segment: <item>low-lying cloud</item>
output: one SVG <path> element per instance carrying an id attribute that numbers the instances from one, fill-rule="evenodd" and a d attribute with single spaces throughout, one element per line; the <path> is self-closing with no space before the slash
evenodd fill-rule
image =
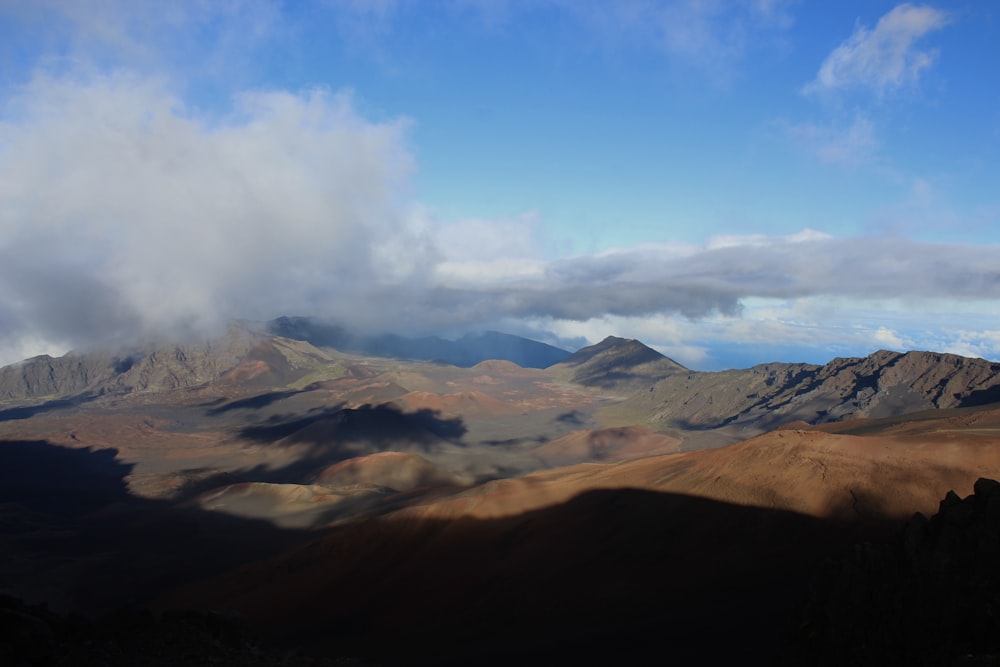
<path id="1" fill-rule="evenodd" d="M 680 250 L 674 246 L 650 246 L 545 262 L 537 273 L 501 287 L 478 285 L 462 286 L 454 279 L 450 287 L 430 286 L 424 306 L 428 312 L 448 308 L 457 313 L 471 312 L 480 318 L 491 312 L 513 317 L 549 317 L 555 319 L 584 320 L 604 315 L 639 316 L 672 311 L 694 319 L 715 314 L 738 315 L 743 300 L 750 298 L 795 299 L 816 296 L 835 296 L 858 300 L 947 298 L 981 300 L 1000 298 L 1000 269 L 996 248 L 926 243 L 890 237 L 836 238 L 813 233 L 791 237 L 731 239 L 719 246 L 690 247 Z"/>
<path id="2" fill-rule="evenodd" d="M 387 276 L 405 283 L 422 269 L 420 239 L 408 237 L 404 198 L 413 162 L 405 143 L 406 120 L 373 123 L 356 114 L 349 94 L 317 90 L 294 94 L 274 90 L 241 94 L 227 117 L 203 117 L 188 109 L 161 85 L 120 74 L 79 81 L 39 77 L 11 101 L 0 131 L 0 320 L 8 337 L 18 334 L 84 345 L 117 338 L 206 331 L 233 317 L 262 318 L 281 312 L 346 311 Z"/>

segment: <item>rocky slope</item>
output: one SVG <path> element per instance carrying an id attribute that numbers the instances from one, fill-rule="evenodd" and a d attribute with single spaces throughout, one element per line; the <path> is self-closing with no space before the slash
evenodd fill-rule
<path id="1" fill-rule="evenodd" d="M 246 387 L 282 385 L 318 366 L 326 366 L 332 373 L 334 360 L 309 344 L 261 334 L 247 327 L 234 325 L 222 336 L 209 340 L 180 344 L 157 345 L 151 344 L 120 352 L 97 351 L 82 353 L 71 352 L 56 358 L 45 355 L 0 368 L 0 401 L 77 398 L 108 394 L 166 391 L 218 382 Z"/>
<path id="2" fill-rule="evenodd" d="M 532 375 L 532 382 L 546 383 L 554 396 L 567 384 L 606 403 L 597 414 L 599 425 L 610 427 L 641 425 L 673 435 L 726 430 L 729 443 L 795 421 L 815 424 L 859 418 L 875 418 L 908 414 L 922 410 L 987 404 L 1000 399 L 1000 364 L 948 354 L 879 351 L 865 358 L 836 359 L 825 365 L 773 363 L 747 369 L 718 372 L 693 372 L 637 341 L 610 337 Z M 108 352 L 70 353 L 60 358 L 38 357 L 0 369 L 0 402 L 45 401 L 137 392 L 156 392 L 211 384 L 240 394 L 255 389 L 300 389 L 349 374 L 378 373 L 377 364 L 353 363 L 349 354 L 237 325 L 219 338 L 194 343 L 150 346 L 116 354 Z M 403 389 L 390 395 L 411 410 L 423 407 L 451 414 L 455 412 L 511 416 L 520 410 L 503 395 L 490 395 L 481 391 L 442 391 L 456 383 L 445 375 L 461 373 L 442 365 L 439 381 L 417 382 L 428 370 L 400 360 L 393 369 L 385 368 Z M 521 347 L 535 342 L 495 333 L 453 342 L 475 348 L 471 361 L 490 348 Z M 305 336 L 298 320 L 281 321 L 288 335 Z"/>
<path id="3" fill-rule="evenodd" d="M 576 384 L 619 392 L 629 393 L 645 389 L 666 377 L 689 372 L 683 366 L 636 340 L 609 336 L 599 343 L 582 349 L 552 367 L 554 373 Z"/>
<path id="4" fill-rule="evenodd" d="M 609 339 L 550 369 L 525 369 L 494 360 L 469 368 L 350 356 L 278 336 L 237 340 L 216 365 L 188 360 L 189 376 L 174 370 L 161 349 L 149 363 L 160 370 L 143 387 L 178 386 L 158 377 L 215 378 L 200 391 L 137 392 L 69 406 L 46 404 L 46 410 L 5 411 L 0 423 L 0 472 L 7 473 L 0 500 L 0 551 L 12 554 L 0 581 L 41 601 L 62 595 L 67 609 L 85 602 L 105 608 L 162 594 L 164 603 L 238 610 L 266 633 L 299 645 L 328 651 L 333 643 L 376 661 L 472 664 L 494 662 L 656 662 L 665 649 L 680 663 L 764 664 L 817 562 L 917 511 L 930 512 L 948 488 L 967 494 L 978 476 L 1000 477 L 1000 409 L 986 404 L 996 392 L 996 365 L 947 355 L 881 353 L 819 366 L 775 364 L 724 373 L 693 373 L 635 341 Z M 752 430 L 783 422 L 785 427 L 721 449 L 675 452 L 688 442 L 662 430 L 678 429 L 678 413 L 690 428 Z M 140 386 L 130 375 L 141 360 L 101 383 L 89 375 L 84 391 Z M 631 409 L 640 416 L 627 425 L 607 427 L 594 414 Z M 76 523 L 81 537 L 67 542 L 60 526 Z M 284 554 L 237 571 L 237 563 Z M 166 489 L 139 500 L 135 488 Z M 864 421 L 838 421 L 854 413 L 869 415 Z M 98 470 L 89 482 L 83 462 Z"/>
<path id="5" fill-rule="evenodd" d="M 645 392 L 640 392 L 605 412 L 611 423 L 648 423 L 659 429 L 695 430 L 734 427 L 749 436 L 796 420 L 814 424 L 861 418 L 877 418 L 907 414 L 927 409 L 960 407 L 986 404 L 1000 399 L 1000 364 L 948 354 L 880 351 L 863 358 L 836 359 L 823 366 L 804 364 L 764 364 L 747 369 L 708 373 L 687 372 L 674 373 L 662 378 Z"/>

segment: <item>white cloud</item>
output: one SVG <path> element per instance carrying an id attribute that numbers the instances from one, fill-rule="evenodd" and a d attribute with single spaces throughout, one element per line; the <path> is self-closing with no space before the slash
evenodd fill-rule
<path id="1" fill-rule="evenodd" d="M 580 322 L 560 320 L 535 323 L 537 327 L 555 332 L 563 339 L 581 338 L 593 344 L 610 335 L 637 338 L 686 366 L 698 370 L 717 370 L 728 367 L 744 367 L 770 361 L 825 363 L 836 356 L 864 356 L 879 349 L 906 350 L 932 350 L 993 359 L 1000 359 L 1000 331 L 988 329 L 955 330 L 946 323 L 961 320 L 975 320 L 976 304 L 952 305 L 937 300 L 920 306 L 891 299 L 874 303 L 866 300 L 824 296 L 792 299 L 746 299 L 740 317 L 711 316 L 695 321 L 676 314 L 656 314 L 644 316 L 603 316 Z"/>
<path id="2" fill-rule="evenodd" d="M 999 250 L 991 246 L 931 244 L 890 238 L 836 238 L 812 229 L 777 238 L 760 235 L 716 237 L 703 244 L 649 244 L 560 259 L 545 259 L 536 215 L 502 221 L 439 221 L 413 202 L 408 183 L 414 162 L 405 145 L 406 120 L 373 123 L 358 115 L 348 93 L 259 91 L 240 94 L 230 115 L 210 118 L 189 112 L 165 85 L 121 74 L 77 81 L 39 76 L 12 101 L 0 126 L 0 306 L 0 348 L 23 350 L 23 341 L 79 346 L 157 333 L 203 332 L 233 317 L 260 319 L 286 314 L 316 314 L 364 327 L 415 332 L 488 326 L 499 321 L 551 322 L 562 338 L 612 333 L 638 336 L 692 364 L 702 360 L 709 341 L 805 344 L 842 337 L 882 344 L 910 342 L 897 328 L 868 312 L 869 329 L 830 326 L 830 313 L 809 312 L 801 304 L 832 299 L 871 304 L 882 298 L 907 298 L 917 305 L 933 298 L 989 304 L 1000 296 Z"/>
<path id="3" fill-rule="evenodd" d="M 86 6 L 45 0 L 14 11 L 32 35 L 67 42 L 61 56 L 85 55 L 94 69 L 69 67 L 73 77 L 37 75 L 7 101 L 0 117 L 0 355 L 12 355 L 161 334 L 202 333 L 234 317 L 260 319 L 285 314 L 318 314 L 357 326 L 414 332 L 487 326 L 496 321 L 543 323 L 563 338 L 626 335 L 640 338 L 690 366 L 705 363 L 711 344 L 821 344 L 836 340 L 899 347 L 931 340 L 954 349 L 991 351 L 987 335 L 919 337 L 867 311 L 864 328 L 847 326 L 864 305 L 888 297 L 909 297 L 916 313 L 928 297 L 980 303 L 1000 297 L 1000 269 L 996 247 L 923 244 L 883 238 L 843 239 L 812 230 L 786 236 L 719 236 L 700 244 L 648 244 L 553 260 L 545 257 L 541 221 L 533 214 L 507 220 L 440 220 L 414 202 L 408 178 L 415 165 L 406 145 L 407 120 L 372 121 L 359 114 L 348 92 L 253 90 L 238 94 L 227 111 L 208 116 L 182 102 L 183 85 L 171 76 L 197 60 L 206 69 L 225 73 L 244 38 L 252 47 L 280 32 L 278 4 L 264 0 L 239 0 L 222 4 L 106 1 Z M 751 47 L 750 36 L 786 28 L 790 20 L 779 3 L 667 2 L 555 3 L 558 9 L 586 19 L 593 36 L 607 29 L 687 65 L 728 71 Z M 872 31 L 863 27 L 827 60 L 814 86 L 890 89 L 914 83 L 931 56 L 914 48 L 920 37 L 948 21 L 941 11 L 902 5 L 885 16 Z M 789 130 L 800 143 L 830 163 L 855 164 L 870 161 L 878 148 L 873 122 L 859 115 L 847 126 L 800 125 Z M 337 4 L 343 14 L 374 25 L 369 36 L 378 41 L 414 4 L 390 2 Z M 161 73 L 156 80 L 129 73 L 78 75 L 123 62 Z M 930 198 L 926 182 L 915 183 L 914 198 Z M 842 299 L 839 318 L 831 316 L 828 305 Z M 462 19 L 462 2 L 445 11 Z M 186 55 L 184 45 L 212 41 Z M 210 24 L 214 40 L 197 39 Z"/>
<path id="4" fill-rule="evenodd" d="M 897 6 L 879 20 L 873 30 L 859 24 L 852 35 L 832 52 L 822 64 L 814 81 L 810 82 L 802 91 L 807 94 L 830 92 L 857 87 L 870 88 L 880 95 L 916 83 L 922 71 L 931 65 L 938 55 L 935 50 L 921 50 L 916 47 L 917 41 L 928 33 L 942 28 L 951 21 L 946 12 L 927 6 L 916 6 L 905 3 Z"/>
<path id="5" fill-rule="evenodd" d="M 453 221 L 435 221 L 431 227 L 437 247 L 445 258 L 452 259 L 467 259 L 483 260 L 498 257 L 526 258 L 537 256 L 540 243 L 540 222 L 536 213 L 527 213 L 512 219 L 480 219 L 472 218 Z"/>
<path id="6" fill-rule="evenodd" d="M 657 55 L 679 72 L 695 72 L 701 82 L 726 85 L 737 75 L 741 64 L 753 50 L 775 48 L 781 41 L 781 36 L 793 23 L 788 0 L 623 0 L 612 2 L 601 0 L 540 0 L 536 2 L 497 2 L 510 10 L 504 13 L 505 19 L 516 11 L 522 21 L 530 21 L 535 11 L 550 13 L 553 7 L 562 15 L 560 20 L 578 24 L 572 28 L 584 32 L 584 39 L 578 39 L 568 46 L 569 50 L 600 48 L 610 53 L 638 49 Z M 490 0 L 458 0 L 457 7 L 479 4 Z"/>
<path id="7" fill-rule="evenodd" d="M 995 360 L 1000 359 L 1000 330 L 994 329 L 985 329 L 973 330 L 960 329 L 941 333 L 938 338 L 926 347 L 929 349 L 972 357 L 978 357 Z"/>
<path id="8" fill-rule="evenodd" d="M 428 237 L 433 246 L 436 260 L 433 267 L 434 283 L 440 286 L 459 289 L 475 286 L 486 287 L 504 284 L 516 284 L 544 277 L 546 263 L 541 254 L 544 239 L 540 221 L 536 213 L 526 213 L 511 219 L 463 219 L 452 221 L 438 219 L 425 209 L 420 209 L 425 221 Z"/>
<path id="9" fill-rule="evenodd" d="M 676 312 L 691 318 L 705 318 L 716 314 L 737 315 L 751 298 L 792 299 L 823 296 L 872 302 L 880 299 L 901 298 L 917 303 L 936 298 L 984 302 L 1000 297 L 1000 272 L 996 247 L 925 243 L 887 237 L 845 238 L 809 235 L 763 239 L 752 237 L 749 242 L 679 252 L 675 246 L 646 246 L 548 261 L 515 281 L 498 276 L 479 281 L 428 285 L 418 316 L 457 325 L 500 317 L 523 318 L 543 317 L 584 321 L 607 315 L 633 317 Z M 485 276 L 494 275 L 485 263 Z M 474 262 L 465 268 L 474 272 Z"/>
<path id="10" fill-rule="evenodd" d="M 874 125 L 871 120 L 862 115 L 857 115 L 851 124 L 845 127 L 836 125 L 819 125 L 811 123 L 804 123 L 788 127 L 787 131 L 793 142 L 819 158 L 822 162 L 847 166 L 854 166 L 871 163 L 874 159 L 879 147 Z"/>
<path id="11" fill-rule="evenodd" d="M 705 243 L 705 249 L 712 250 L 734 247 L 741 247 L 746 248 L 772 245 L 777 242 L 799 243 L 829 240 L 834 238 L 826 233 L 810 229 L 805 229 L 796 233 L 779 237 L 768 236 L 763 234 L 745 235 L 723 235 L 712 237 Z"/>
<path id="12" fill-rule="evenodd" d="M 71 69 L 92 67 L 110 69 L 127 62 L 130 69 L 152 69 L 164 74 L 178 73 L 178 83 L 183 84 L 202 77 L 232 81 L 253 58 L 256 47 L 284 33 L 280 3 L 275 0 L 228 0 L 224 2 L 207 2 L 200 0 L 178 0 L 172 3 L 153 0 L 96 0 L 85 2 L 58 0 L 34 0 L 30 2 L 0 2 L 0 19 L 18 27 L 4 34 L 11 35 L 12 47 L 43 54 L 46 67 Z M 205 39 L 206 32 L 211 32 L 211 39 Z"/>
<path id="13" fill-rule="evenodd" d="M 64 354 L 67 349 L 66 343 L 47 340 L 28 336 L 18 339 L 3 338 L 0 342 L 0 364 L 12 363 L 40 355 L 58 356 Z"/>
<path id="14" fill-rule="evenodd" d="M 906 349 L 908 345 L 898 333 L 884 326 L 880 326 L 875 332 L 873 338 L 881 345 L 894 350 Z"/>
<path id="15" fill-rule="evenodd" d="M 385 283 L 417 285 L 424 266 L 424 241 L 408 226 L 405 196 L 412 160 L 405 146 L 406 120 L 372 124 L 355 113 L 350 94 L 314 90 L 300 94 L 260 91 L 240 95 L 232 116 L 210 119 L 191 114 L 162 85 L 121 74 L 83 81 L 38 77 L 15 98 L 0 130 L 0 318 L 10 339 L 66 340 L 75 345 L 160 332 L 205 331 L 232 317 L 269 317 L 288 312 L 358 313 L 364 319 L 365 294 L 383 289 Z"/>

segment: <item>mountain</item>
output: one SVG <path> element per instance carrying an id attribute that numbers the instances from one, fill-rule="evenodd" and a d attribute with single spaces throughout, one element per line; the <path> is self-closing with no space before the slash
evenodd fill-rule
<path id="1" fill-rule="evenodd" d="M 1000 400 L 1000 364 L 951 354 L 879 351 L 863 358 L 838 358 L 824 365 L 773 363 L 741 370 L 675 373 L 662 378 L 646 392 L 637 393 L 606 411 L 604 415 L 612 423 L 647 423 L 658 429 L 693 431 L 731 427 L 745 436 L 794 421 L 816 424 L 850 419 L 898 416 L 923 410 L 981 405 Z"/>
<path id="2" fill-rule="evenodd" d="M 342 327 L 311 318 L 283 316 L 266 322 L 263 328 L 271 334 L 286 338 L 308 342 L 317 347 L 328 347 L 347 352 L 356 351 L 356 348 L 363 347 L 363 339 Z"/>
<path id="3" fill-rule="evenodd" d="M 635 390 L 648 386 L 666 377 L 688 371 L 683 366 L 636 340 L 609 336 L 598 344 L 583 348 L 557 364 L 553 369 L 577 385 L 622 391 Z"/>
<path id="4" fill-rule="evenodd" d="M 545 368 L 567 358 L 571 353 L 556 347 L 518 336 L 492 331 L 466 335 L 454 341 L 434 336 L 410 338 L 394 334 L 367 336 L 351 332 L 342 327 L 303 317 L 283 317 L 266 323 L 267 330 L 276 335 L 308 342 L 319 347 L 331 347 L 343 352 L 391 358 L 434 361 L 462 367 L 470 367 L 487 360 L 507 360 L 526 368 Z"/>
<path id="5" fill-rule="evenodd" d="M 949 488 L 967 494 L 978 477 L 1000 477 L 1000 365 L 953 355 L 885 352 L 818 365 L 770 364 L 719 373 L 692 372 L 637 341 L 611 337 L 545 369 L 523 368 L 509 361 L 485 361 L 468 368 L 352 353 L 238 326 L 217 341 L 150 346 L 127 353 L 93 353 L 31 360 L 0 371 L 7 397 L 0 410 L 0 552 L 0 593 L 92 613 L 146 604 L 232 610 L 253 624 L 259 636 L 330 656 L 353 655 L 383 664 L 620 662 L 647 664 L 669 658 L 681 664 L 766 664 L 818 564 L 895 533 L 898 519 L 931 511 Z M 349 335 L 331 326 L 325 341 Z"/>
<path id="6" fill-rule="evenodd" d="M 224 336 L 216 340 L 190 344 L 153 346 L 117 352 L 97 351 L 83 353 L 71 352 L 61 357 L 40 356 L 0 369 L 0 400 L 34 399 L 150 390 L 155 391 L 191 386 L 218 379 L 222 374 L 236 366 L 250 351 L 255 341 L 249 332 L 239 327 L 232 327 Z"/>
<path id="7" fill-rule="evenodd" d="M 319 365 L 326 367 L 329 375 L 334 362 L 330 357 L 307 343 L 264 335 L 243 325 L 233 324 L 224 335 L 213 339 L 183 344 L 151 344 L 116 353 L 102 350 L 80 353 L 74 352 L 55 358 L 45 355 L 0 368 L 0 401 L 77 398 L 136 392 L 159 392 L 218 383 L 248 387 L 282 386 Z"/>
<path id="8" fill-rule="evenodd" d="M 989 404 L 1000 399 L 1000 364 L 948 354 L 880 351 L 863 358 L 835 359 L 824 365 L 777 363 L 720 372 L 693 372 L 638 341 L 612 337 L 571 354 L 536 341 L 494 332 L 466 336 L 454 341 L 434 337 L 413 339 L 391 336 L 359 339 L 343 329 L 304 318 L 280 318 L 267 327 L 299 339 L 285 337 L 236 323 L 222 337 L 200 342 L 143 346 L 122 352 L 98 351 L 38 357 L 0 369 L 0 402 L 53 401 L 207 387 L 224 394 L 243 394 L 264 389 L 298 390 L 347 375 L 352 378 L 337 395 L 361 405 L 399 399 L 412 408 L 417 403 L 467 419 L 496 418 L 492 431 L 510 430 L 510 415 L 546 405 L 565 406 L 562 431 L 537 424 L 545 438 L 566 436 L 571 428 L 627 427 L 639 424 L 690 442 L 685 448 L 717 445 L 742 439 L 794 421 L 816 424 L 852 419 L 897 416 L 925 410 Z M 461 389 L 455 384 L 462 368 L 477 369 L 483 357 L 548 368 L 525 370 L 525 377 L 484 367 Z M 513 388 L 484 393 L 483 382 L 515 385 L 522 398 L 511 402 Z M 554 400 L 550 381 L 566 382 L 575 387 L 565 397 Z M 329 351 L 332 344 L 363 349 L 366 361 L 352 359 L 351 353 Z M 415 363 L 382 368 L 376 358 L 413 359 Z M 450 360 L 451 366 L 420 365 L 419 359 Z"/>
<path id="9" fill-rule="evenodd" d="M 342 329 L 303 318 L 280 318 L 268 327 L 298 339 L 263 332 L 244 324 L 234 325 L 220 338 L 187 344 L 149 345 L 120 352 L 99 351 L 68 354 L 60 358 L 38 357 L 0 369 L 0 402 L 55 401 L 139 392 L 147 394 L 193 387 L 213 387 L 216 392 L 238 394 L 267 389 L 298 390 L 347 375 L 355 379 L 348 394 L 357 405 L 400 399 L 407 406 L 420 396 L 428 409 L 459 413 L 466 419 L 494 418 L 508 421 L 489 428 L 509 430 L 510 415 L 523 411 L 523 406 L 564 405 L 569 411 L 561 417 L 566 427 L 627 427 L 639 424 L 687 441 L 685 448 L 723 445 L 797 420 L 809 424 L 910 414 L 922 410 L 989 404 L 1000 399 L 1000 364 L 948 354 L 880 351 L 863 358 L 835 359 L 824 365 L 777 363 L 720 372 L 693 372 L 638 341 L 612 337 L 571 354 L 525 338 L 492 332 L 449 341 L 438 338 L 407 339 L 396 336 L 360 339 Z M 478 379 L 457 391 L 453 376 L 485 356 L 540 366 L 565 355 L 563 359 L 519 379 L 507 372 L 496 374 L 484 366 L 482 378 L 498 375 L 492 382 L 516 383 L 525 396 L 511 403 L 510 389 L 490 394 Z M 442 365 L 430 378 L 430 364 L 402 365 L 378 381 L 373 378 L 387 372 L 369 355 L 451 360 L 457 368 Z M 364 348 L 367 362 L 353 361 L 350 353 L 328 351 L 331 344 Z M 578 387 L 556 402 L 550 401 L 552 379 Z M 568 430 L 553 431 L 539 424 L 546 437 L 562 437 Z M 580 392 L 601 397 L 584 400 Z"/>

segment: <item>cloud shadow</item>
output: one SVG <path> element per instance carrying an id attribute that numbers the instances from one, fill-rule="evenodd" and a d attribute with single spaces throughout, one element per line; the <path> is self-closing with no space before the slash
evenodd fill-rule
<path id="1" fill-rule="evenodd" d="M 259 410 L 272 404 L 302 393 L 308 390 L 288 390 L 286 391 L 276 391 L 268 392 L 246 398 L 226 402 L 225 399 L 218 399 L 217 404 L 210 407 L 206 410 L 206 416 L 217 416 L 235 410 L 245 409 L 246 410 Z"/>
<path id="2" fill-rule="evenodd" d="M 73 408 L 92 400 L 95 398 L 93 395 L 85 394 L 67 398 L 55 399 L 34 405 L 26 406 L 19 406 L 0 410 L 0 422 L 4 421 L 28 419 L 36 415 L 63 409 Z"/>
<path id="3" fill-rule="evenodd" d="M 468 429 L 461 418 L 444 418 L 438 410 L 425 409 L 407 412 L 391 404 L 370 405 L 366 404 L 356 408 L 346 408 L 341 405 L 310 410 L 306 415 L 273 415 L 262 423 L 240 429 L 238 437 L 264 443 L 275 443 L 281 440 L 283 446 L 305 443 L 315 445 L 338 442 L 368 442 L 381 451 L 400 441 L 415 443 L 427 448 L 443 440 L 458 445 Z"/>

